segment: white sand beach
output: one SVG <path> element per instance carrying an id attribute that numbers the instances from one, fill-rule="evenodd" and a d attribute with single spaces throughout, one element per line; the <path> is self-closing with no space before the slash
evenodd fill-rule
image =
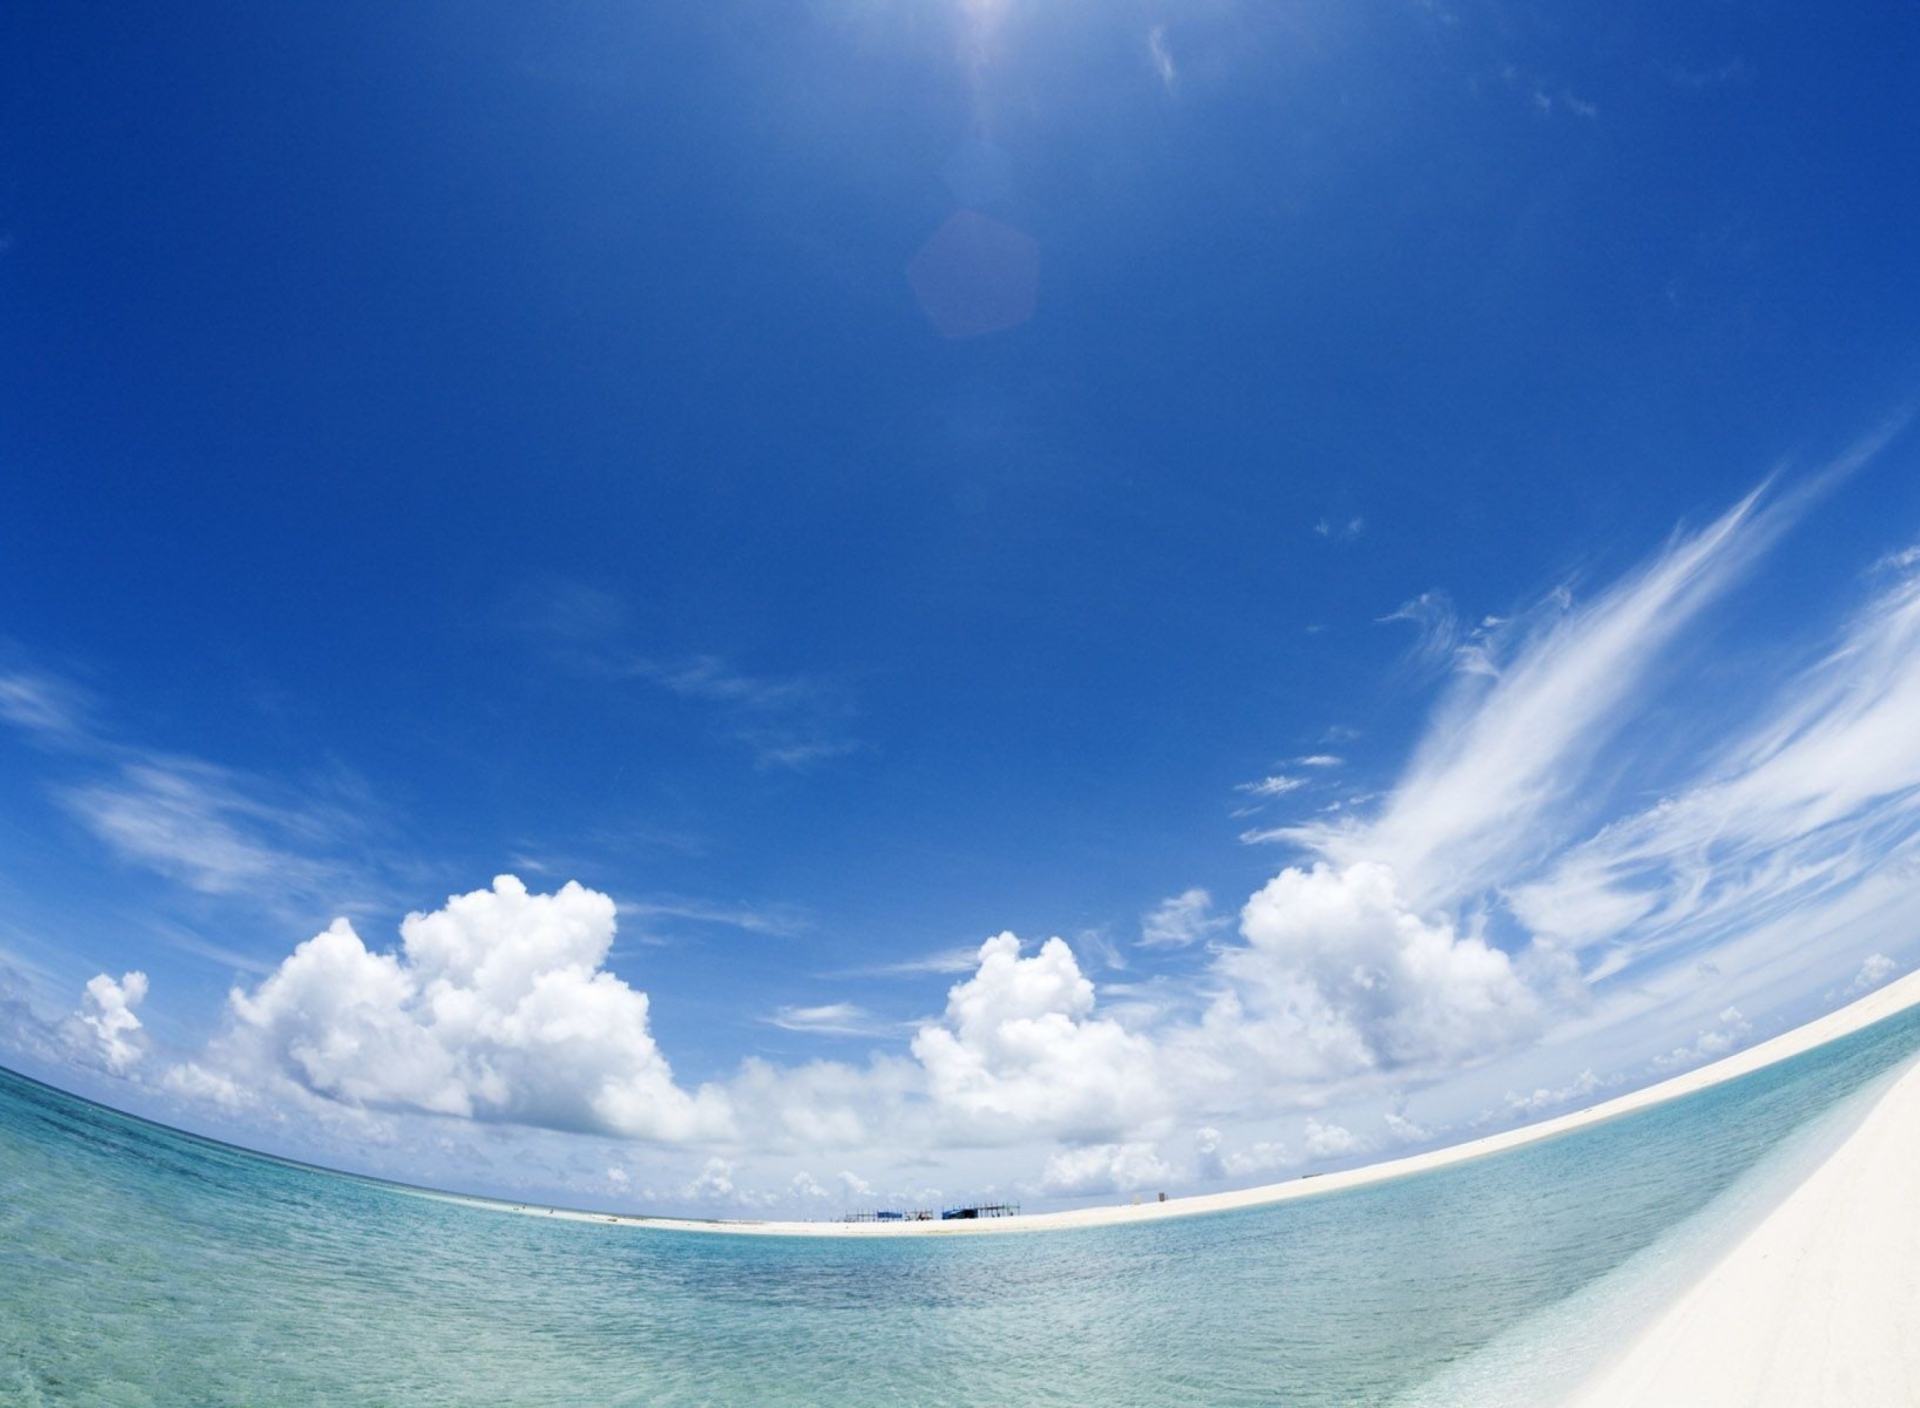
<path id="1" fill-rule="evenodd" d="M 829 1237 L 997 1235 L 1142 1222 L 1272 1204 L 1367 1185 L 1467 1161 L 1565 1133 L 1716 1085 L 1817 1047 L 1920 1003 L 1920 970 L 1896 980 L 1841 1009 L 1709 1065 L 1582 1110 L 1441 1149 L 1353 1169 L 1228 1192 L 993 1219 L 909 1222 L 682 1220 L 508 1205 L 513 1212 L 650 1229 L 728 1235 L 825 1236 Z M 1913 1162 L 1920 1149 L 1920 1135 L 1908 1134 L 1909 1142 L 1871 1156 Z M 1748 1399 L 1665 1399 L 1673 1403 L 1748 1402 Z M 1866 1149 L 1864 1128 L 1845 1147 Z M 1920 1403 L 1920 1394 L 1872 1401 Z M 1909 1105 L 1920 1101 L 1920 1085 L 1906 1095 Z M 1908 1181 L 1909 1194 L 1920 1190 L 1920 1184 Z M 1852 1161 L 1869 1160 L 1869 1154 L 1855 1153 Z"/>
<path id="2" fill-rule="evenodd" d="M 1807 1408 L 1883 1408 L 1920 1403 L 1920 1064 L 1913 1064 L 1877 1100 L 1859 1127 L 1770 1214 L 1568 1400 L 1574 1408 Z"/>

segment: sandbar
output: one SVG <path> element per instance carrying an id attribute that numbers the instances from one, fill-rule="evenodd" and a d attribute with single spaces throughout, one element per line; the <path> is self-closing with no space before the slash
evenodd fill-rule
<path id="1" fill-rule="evenodd" d="M 1910 1063 L 1842 1143 L 1771 1212 L 1576 1392 L 1569 1408 L 1807 1408 L 1875 1408 L 1920 1403 L 1920 1063 Z"/>

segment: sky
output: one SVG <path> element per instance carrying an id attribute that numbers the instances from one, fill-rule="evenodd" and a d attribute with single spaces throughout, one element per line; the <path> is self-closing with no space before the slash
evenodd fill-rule
<path id="1" fill-rule="evenodd" d="M 1237 0 L 720 0 L 712 4 L 202 5 L 164 14 L 25 2 L 0 19 L 0 1062 L 114 1105 L 269 1151 L 432 1185 L 620 1210 L 804 1216 L 1005 1196 L 1031 1207 L 1248 1185 L 1462 1138 L 1656 1080 L 1828 1011 L 1920 961 L 1920 219 L 1920 15 L 1763 3 Z"/>

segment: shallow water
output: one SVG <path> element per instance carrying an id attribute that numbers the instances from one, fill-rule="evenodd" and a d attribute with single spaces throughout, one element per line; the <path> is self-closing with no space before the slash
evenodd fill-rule
<path id="1" fill-rule="evenodd" d="M 837 1239 L 715 1236 L 524 1217 L 253 1156 L 106 1110 L 0 1071 L 0 1402 L 26 1404 L 817 1404 L 1302 1405 L 1443 1401 L 1470 1392 L 1462 1364 L 1481 1364 L 1547 1316 L 1583 1314 L 1599 1288 L 1752 1186 L 1770 1164 L 1920 1048 L 1919 1008 L 1827 1046 L 1703 1092 L 1500 1155 L 1377 1185 L 1263 1208 L 1130 1226 L 994 1237 Z"/>

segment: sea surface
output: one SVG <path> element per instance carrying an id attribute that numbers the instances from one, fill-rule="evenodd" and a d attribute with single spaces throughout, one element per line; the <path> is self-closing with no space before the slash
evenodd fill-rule
<path id="1" fill-rule="evenodd" d="M 1814 1051 L 1690 1096 L 1480 1161 L 1270 1207 L 1130 1226 L 997 1236 L 839 1239 L 719 1236 L 526 1216 L 255 1156 L 113 1112 L 0 1070 L 0 1403 L 114 1405 L 888 1405 L 1487 1404 L 1549 1401 L 1831 1149 L 1920 1045 L 1920 1008 Z"/>

